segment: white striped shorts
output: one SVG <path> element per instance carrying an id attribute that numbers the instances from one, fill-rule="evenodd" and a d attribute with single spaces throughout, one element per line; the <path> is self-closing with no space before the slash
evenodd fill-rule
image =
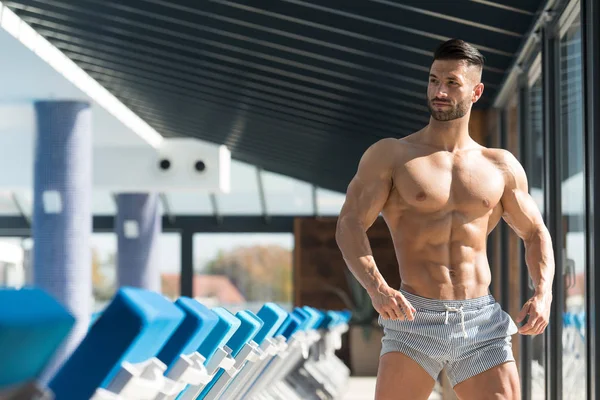
<path id="1" fill-rule="evenodd" d="M 380 316 L 379 323 L 384 329 L 382 343 L 381 356 L 389 352 L 401 352 L 417 362 L 436 380 L 444 366 L 452 386 L 505 362 L 514 361 L 511 338 L 518 330 L 517 326 L 491 295 L 467 300 L 440 300 L 424 298 L 405 291 L 399 290 L 417 311 L 413 321 L 385 320 Z"/>

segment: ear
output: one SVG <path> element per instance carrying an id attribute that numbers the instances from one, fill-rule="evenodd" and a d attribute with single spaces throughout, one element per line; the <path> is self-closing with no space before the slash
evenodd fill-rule
<path id="1" fill-rule="evenodd" d="M 480 82 L 474 87 L 473 92 L 472 98 L 472 102 L 475 103 L 480 99 L 483 93 L 484 89 L 484 84 Z"/>

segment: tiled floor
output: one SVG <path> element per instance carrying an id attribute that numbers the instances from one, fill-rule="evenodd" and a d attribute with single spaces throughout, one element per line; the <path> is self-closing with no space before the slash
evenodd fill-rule
<path id="1" fill-rule="evenodd" d="M 375 385 L 376 381 L 374 377 L 351 377 L 345 395 L 341 400 L 374 400 Z M 431 400 L 441 400 L 441 398 L 438 394 L 434 393 L 430 399 Z"/>

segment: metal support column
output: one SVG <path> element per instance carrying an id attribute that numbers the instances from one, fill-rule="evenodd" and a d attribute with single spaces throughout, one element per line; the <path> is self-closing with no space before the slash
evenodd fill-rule
<path id="1" fill-rule="evenodd" d="M 527 74 L 523 74 L 520 81 L 519 88 L 519 136 L 520 158 L 527 175 L 530 175 L 532 170 L 532 161 L 531 156 L 533 153 L 531 135 L 531 121 L 529 85 Z M 530 400 L 532 387 L 531 382 L 532 377 L 531 364 L 533 356 L 531 336 L 525 335 L 519 335 L 520 343 L 520 354 L 519 365 L 521 384 L 522 400 Z M 519 304 L 524 304 L 532 295 L 529 285 L 530 277 L 526 262 L 524 243 L 520 240 L 520 295 Z"/>
<path id="2" fill-rule="evenodd" d="M 546 350 L 546 388 L 547 398 L 553 400 L 560 400 L 562 396 L 562 322 L 564 299 L 564 281 L 562 277 L 562 242 L 561 205 L 561 170 L 560 135 L 558 84 L 559 80 L 558 69 L 559 64 L 556 35 L 551 27 L 546 26 L 542 31 L 543 45 L 542 73 L 544 96 L 544 139 L 545 189 L 545 206 L 548 228 L 552 238 L 556 268 L 555 277 L 553 283 L 553 299 L 549 325 L 545 332 L 547 345 Z"/>
<path id="3" fill-rule="evenodd" d="M 500 247 L 501 257 L 500 270 L 501 284 L 500 288 L 501 296 L 501 304 L 503 309 L 507 312 L 509 312 L 510 300 L 510 271 L 509 264 L 510 260 L 509 253 L 509 240 L 510 228 L 504 220 L 500 220 Z M 508 134 L 507 113 L 504 108 L 500 113 L 499 129 L 500 139 L 500 147 L 504 149 L 508 149 Z"/>
<path id="4" fill-rule="evenodd" d="M 600 369 L 597 364 L 600 359 L 600 347 L 597 336 L 600 332 L 600 318 L 597 318 L 596 313 L 600 306 L 600 274 L 595 269 L 597 262 L 596 256 L 600 243 L 600 219 L 597 215 L 600 211 L 600 175 L 597 171 L 598 165 L 597 160 L 600 154 L 600 92 L 600 0 L 581 0 L 582 38 L 582 53 L 584 92 L 584 128 L 586 163 L 585 167 L 586 179 L 586 208 L 587 212 L 586 227 L 587 236 L 586 247 L 586 311 L 587 371 L 587 385 L 588 399 L 600 399 Z"/>
<path id="5" fill-rule="evenodd" d="M 182 230 L 181 233 L 181 279 L 180 283 L 181 287 L 181 296 L 193 297 L 193 280 L 194 276 L 193 265 L 193 260 L 194 256 L 193 251 L 193 238 L 194 232 L 189 230 Z"/>

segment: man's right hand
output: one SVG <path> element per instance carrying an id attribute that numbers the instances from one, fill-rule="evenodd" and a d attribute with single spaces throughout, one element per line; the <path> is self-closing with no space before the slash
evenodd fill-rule
<path id="1" fill-rule="evenodd" d="M 402 294 L 402 293 L 387 286 L 385 286 L 378 289 L 370 295 L 375 310 L 381 315 L 383 319 L 390 320 L 414 320 L 414 317 L 416 310 Z"/>

